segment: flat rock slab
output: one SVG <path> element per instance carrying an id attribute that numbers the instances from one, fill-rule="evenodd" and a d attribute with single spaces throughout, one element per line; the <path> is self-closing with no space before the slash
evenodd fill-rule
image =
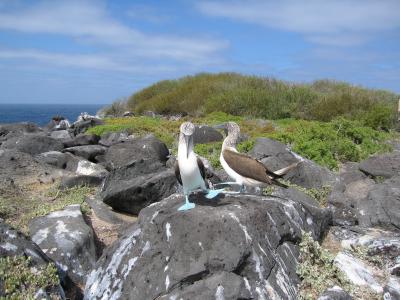
<path id="1" fill-rule="evenodd" d="M 92 269 L 96 261 L 96 255 L 93 230 L 85 223 L 80 209 L 80 205 L 69 205 L 64 210 L 53 212 L 43 217 L 36 218 L 29 224 L 29 228 L 32 239 L 37 245 L 65 271 L 74 282 L 82 284 L 86 281 L 86 276 Z"/>
<path id="2" fill-rule="evenodd" d="M 84 158 L 90 161 L 95 161 L 95 157 L 99 155 L 104 155 L 107 149 L 106 147 L 99 145 L 83 145 L 81 146 L 76 146 L 67 148 L 63 150 L 65 152 L 69 152 L 77 156 L 83 157 Z"/>
<path id="3" fill-rule="evenodd" d="M 324 209 L 310 211 L 306 206 L 292 200 L 275 197 L 264 197 L 248 195 L 226 195 L 213 200 L 207 200 L 200 194 L 190 196 L 197 206 L 193 209 L 182 213 L 176 210 L 185 202 L 182 195 L 175 194 L 144 209 L 139 214 L 138 223 L 129 228 L 122 238 L 105 251 L 88 278 L 85 289 L 85 299 L 261 299 L 297 299 L 297 287 L 299 279 L 296 273 L 296 268 L 299 252 L 297 244 L 301 239 L 302 231 L 310 231 L 317 240 L 329 222 L 329 212 Z"/>
<path id="4" fill-rule="evenodd" d="M 394 151 L 395 152 L 380 155 L 371 157 L 365 160 L 360 163 L 360 170 L 365 173 L 371 176 L 376 177 L 380 176 L 386 178 L 390 178 L 396 176 L 400 174 L 400 152 Z"/>
<path id="5" fill-rule="evenodd" d="M 24 135 L 11 138 L 6 141 L 2 143 L 1 148 L 6 149 L 14 149 L 18 151 L 34 155 L 50 151 L 61 151 L 64 147 L 63 143 L 59 139 L 55 139 L 48 136 L 37 134 L 30 134 L 28 135 Z"/>
<path id="6" fill-rule="evenodd" d="M 203 125 L 199 125 L 201 126 L 195 126 L 195 130 L 193 136 L 193 140 L 194 144 L 200 144 L 214 142 L 222 141 L 223 137 L 221 133 L 215 129 L 209 126 Z"/>
<path id="7" fill-rule="evenodd" d="M 42 266 L 46 265 L 53 261 L 42 251 L 38 245 L 33 242 L 26 236 L 22 233 L 12 228 L 6 224 L 0 219 L 0 257 L 15 256 L 22 256 L 31 258 L 31 263 L 32 267 L 38 266 Z M 56 299 L 65 299 L 64 292 L 61 286 L 58 286 L 49 291 L 42 291 L 41 294 L 45 297 L 51 295 L 60 297 Z M 62 270 L 59 270 L 59 276 L 62 281 L 65 275 Z M 0 278 L 0 297 L 5 295 L 2 295 L 2 283 Z"/>
<path id="8" fill-rule="evenodd" d="M 144 159 L 152 159 L 157 161 L 166 162 L 169 155 L 169 151 L 165 144 L 153 136 L 149 136 L 142 138 L 137 138 L 126 142 L 113 145 L 108 149 L 105 155 L 105 160 L 111 169 L 114 169 L 126 166 L 137 160 Z"/>
<path id="9" fill-rule="evenodd" d="M 382 293 L 383 289 L 381 285 L 377 282 L 372 273 L 364 264 L 363 262 L 349 254 L 343 252 L 339 252 L 335 259 L 335 263 L 342 272 L 344 272 L 349 280 L 354 284 L 360 286 L 365 286 L 373 290 L 377 293 Z"/>
<path id="10" fill-rule="evenodd" d="M 380 184 L 376 184 L 369 192 L 367 198 L 363 201 L 359 201 L 359 224 L 366 227 L 377 226 L 391 227 L 393 228 L 400 229 L 400 175 L 387 180 Z"/>

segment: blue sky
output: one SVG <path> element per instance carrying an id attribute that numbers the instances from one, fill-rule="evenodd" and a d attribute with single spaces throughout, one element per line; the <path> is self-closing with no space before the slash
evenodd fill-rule
<path id="1" fill-rule="evenodd" d="M 376 1 L 367 0 L 247 1 L 147 1 L 44 1 L 0 0 L 0 103 L 109 103 L 132 93 L 161 79 L 170 79 L 200 72 L 212 72 L 231 71 L 263 76 L 271 76 L 295 82 L 306 82 L 326 78 L 346 81 L 368 87 L 386 89 L 400 93 L 400 0 Z"/>

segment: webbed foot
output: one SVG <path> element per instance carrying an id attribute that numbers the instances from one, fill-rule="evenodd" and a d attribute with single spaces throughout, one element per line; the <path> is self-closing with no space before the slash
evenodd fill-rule
<path id="1" fill-rule="evenodd" d="M 207 190 L 207 194 L 204 196 L 208 199 L 212 199 L 216 197 L 218 195 L 226 189 L 218 189 L 216 190 Z"/>

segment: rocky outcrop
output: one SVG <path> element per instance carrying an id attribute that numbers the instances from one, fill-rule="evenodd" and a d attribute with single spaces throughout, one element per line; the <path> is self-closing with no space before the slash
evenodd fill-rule
<path id="1" fill-rule="evenodd" d="M 92 162 L 96 162 L 96 156 L 103 155 L 104 155 L 107 149 L 106 147 L 99 145 L 83 145 L 81 146 L 76 146 L 67 148 L 62 151 L 67 152 L 68 152 L 86 159 Z"/>
<path id="2" fill-rule="evenodd" d="M 85 223 L 80 209 L 80 205 L 70 205 L 63 210 L 53 212 L 43 217 L 37 218 L 30 222 L 29 228 L 32 239 L 49 257 L 55 261 L 57 265 L 65 271 L 74 282 L 81 284 L 85 282 L 87 273 L 91 271 L 96 261 L 96 254 L 94 240 L 94 235 L 92 229 Z"/>
<path id="3" fill-rule="evenodd" d="M 201 194 L 192 196 L 192 200 L 196 203 L 195 209 L 179 213 L 177 209 L 184 201 L 183 196 L 175 194 L 142 210 L 139 215 L 138 223 L 129 228 L 122 238 L 105 252 L 88 278 L 85 289 L 85 299 L 113 298 L 118 299 L 245 299 L 257 298 L 273 299 L 297 299 L 297 285 L 299 281 L 295 271 L 299 253 L 297 244 L 301 239 L 302 231 L 311 231 L 316 239 L 320 238 L 329 222 L 329 212 L 323 209 L 318 209 L 316 204 L 313 210 L 293 199 L 284 199 L 277 197 L 262 197 L 249 195 L 227 196 L 212 200 L 205 199 Z"/>
<path id="4" fill-rule="evenodd" d="M 0 124 L 0 145 L 5 141 L 8 139 L 26 134 L 38 133 L 42 132 L 42 129 L 37 126 L 36 124 L 28 122 L 21 122 L 23 123 L 4 124 Z"/>
<path id="5" fill-rule="evenodd" d="M 104 202 L 116 210 L 133 214 L 138 214 L 141 209 L 162 198 L 167 197 L 176 191 L 176 180 L 175 175 L 171 169 L 165 167 L 161 162 L 148 159 L 135 161 L 129 165 L 112 171 L 106 180 L 103 186 L 101 196 Z"/>
<path id="6" fill-rule="evenodd" d="M 206 143 L 222 141 L 223 137 L 221 133 L 215 129 L 209 126 L 203 125 L 199 126 L 195 126 L 195 130 L 193 136 L 193 140 L 195 144 L 202 144 Z"/>
<path id="7" fill-rule="evenodd" d="M 44 135 L 30 134 L 28 135 L 24 135 L 11 138 L 2 143 L 1 148 L 4 149 L 11 149 L 33 155 L 39 154 L 44 152 L 53 151 L 59 151 L 64 148 L 63 143 L 58 139 L 54 139 Z"/>
<path id="8" fill-rule="evenodd" d="M 71 127 L 73 129 L 74 135 L 77 135 L 83 133 L 88 129 L 91 127 L 93 127 L 99 125 L 103 125 L 104 123 L 105 122 L 100 119 L 96 118 L 91 118 L 93 119 L 85 120 L 80 120 L 74 123 Z"/>
<path id="9" fill-rule="evenodd" d="M 167 161 L 169 155 L 169 151 L 165 144 L 153 136 L 151 135 L 146 137 L 140 138 L 136 138 L 127 142 L 116 144 L 111 146 L 107 151 L 105 155 L 105 159 L 107 166 L 111 169 L 119 168 L 131 164 L 131 163 L 140 159 L 150 159 L 163 162 Z"/>
<path id="10" fill-rule="evenodd" d="M 126 132 L 109 132 L 101 135 L 101 139 L 99 140 L 99 144 L 105 146 L 109 147 L 115 144 L 116 144 L 127 141 L 133 138 Z"/>
<path id="11" fill-rule="evenodd" d="M 87 145 L 94 145 L 98 143 L 100 139 L 101 138 L 96 135 L 92 134 L 80 134 L 73 138 L 67 139 L 63 141 L 64 145 L 66 148 L 71 147 Z"/>
<path id="12" fill-rule="evenodd" d="M 321 188 L 325 186 L 332 186 L 336 183 L 338 179 L 336 175 L 325 167 L 320 166 L 312 161 L 301 157 L 287 148 L 287 146 L 277 141 L 267 138 L 257 138 L 254 147 L 249 154 L 260 161 L 272 170 L 277 170 L 288 166 L 296 162 L 301 161 L 299 165 L 284 176 L 284 178 L 297 185 L 307 188 Z"/>
<path id="13" fill-rule="evenodd" d="M 390 178 L 400 174 L 400 152 L 394 151 L 395 152 L 374 156 L 369 158 L 365 160 L 360 163 L 360 170 L 366 174 L 374 177 L 378 177 L 378 176 L 386 178 Z"/>
<path id="14" fill-rule="evenodd" d="M 373 226 L 387 226 L 400 229 L 400 176 L 396 176 L 372 187 L 364 201 L 360 201 L 359 206 L 359 219 L 360 225 L 368 227 Z"/>
<path id="15" fill-rule="evenodd" d="M 20 232 L 12 228 L 6 224 L 0 219 L 0 257 L 15 256 L 21 256 L 30 258 L 30 263 L 32 267 L 44 266 L 52 262 L 50 258 L 33 242 L 30 239 Z M 50 297 L 50 295 L 59 299 L 65 299 L 64 291 L 60 285 L 53 287 L 46 291 L 41 290 L 37 291 L 44 297 Z M 0 277 L 0 297 L 4 296 L 3 291 L 2 285 L 2 280 Z M 59 277 L 63 280 L 65 273 L 61 270 L 59 270 Z"/>

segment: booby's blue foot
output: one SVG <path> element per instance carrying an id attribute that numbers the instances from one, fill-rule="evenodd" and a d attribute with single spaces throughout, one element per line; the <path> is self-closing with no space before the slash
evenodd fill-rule
<path id="1" fill-rule="evenodd" d="M 190 203 L 186 203 L 177 209 L 179 210 L 177 211 L 184 211 L 192 209 L 195 207 L 195 204 L 193 203 L 188 202 Z"/>
<path id="2" fill-rule="evenodd" d="M 178 208 L 178 211 L 184 211 L 192 209 L 196 206 L 194 205 L 196 204 L 189 202 L 188 196 L 186 195 L 185 195 L 185 204 Z"/>
<path id="3" fill-rule="evenodd" d="M 208 199 L 212 199 L 214 198 L 219 194 L 225 190 L 226 189 L 219 189 L 215 190 L 207 190 L 207 194 L 204 196 Z"/>

